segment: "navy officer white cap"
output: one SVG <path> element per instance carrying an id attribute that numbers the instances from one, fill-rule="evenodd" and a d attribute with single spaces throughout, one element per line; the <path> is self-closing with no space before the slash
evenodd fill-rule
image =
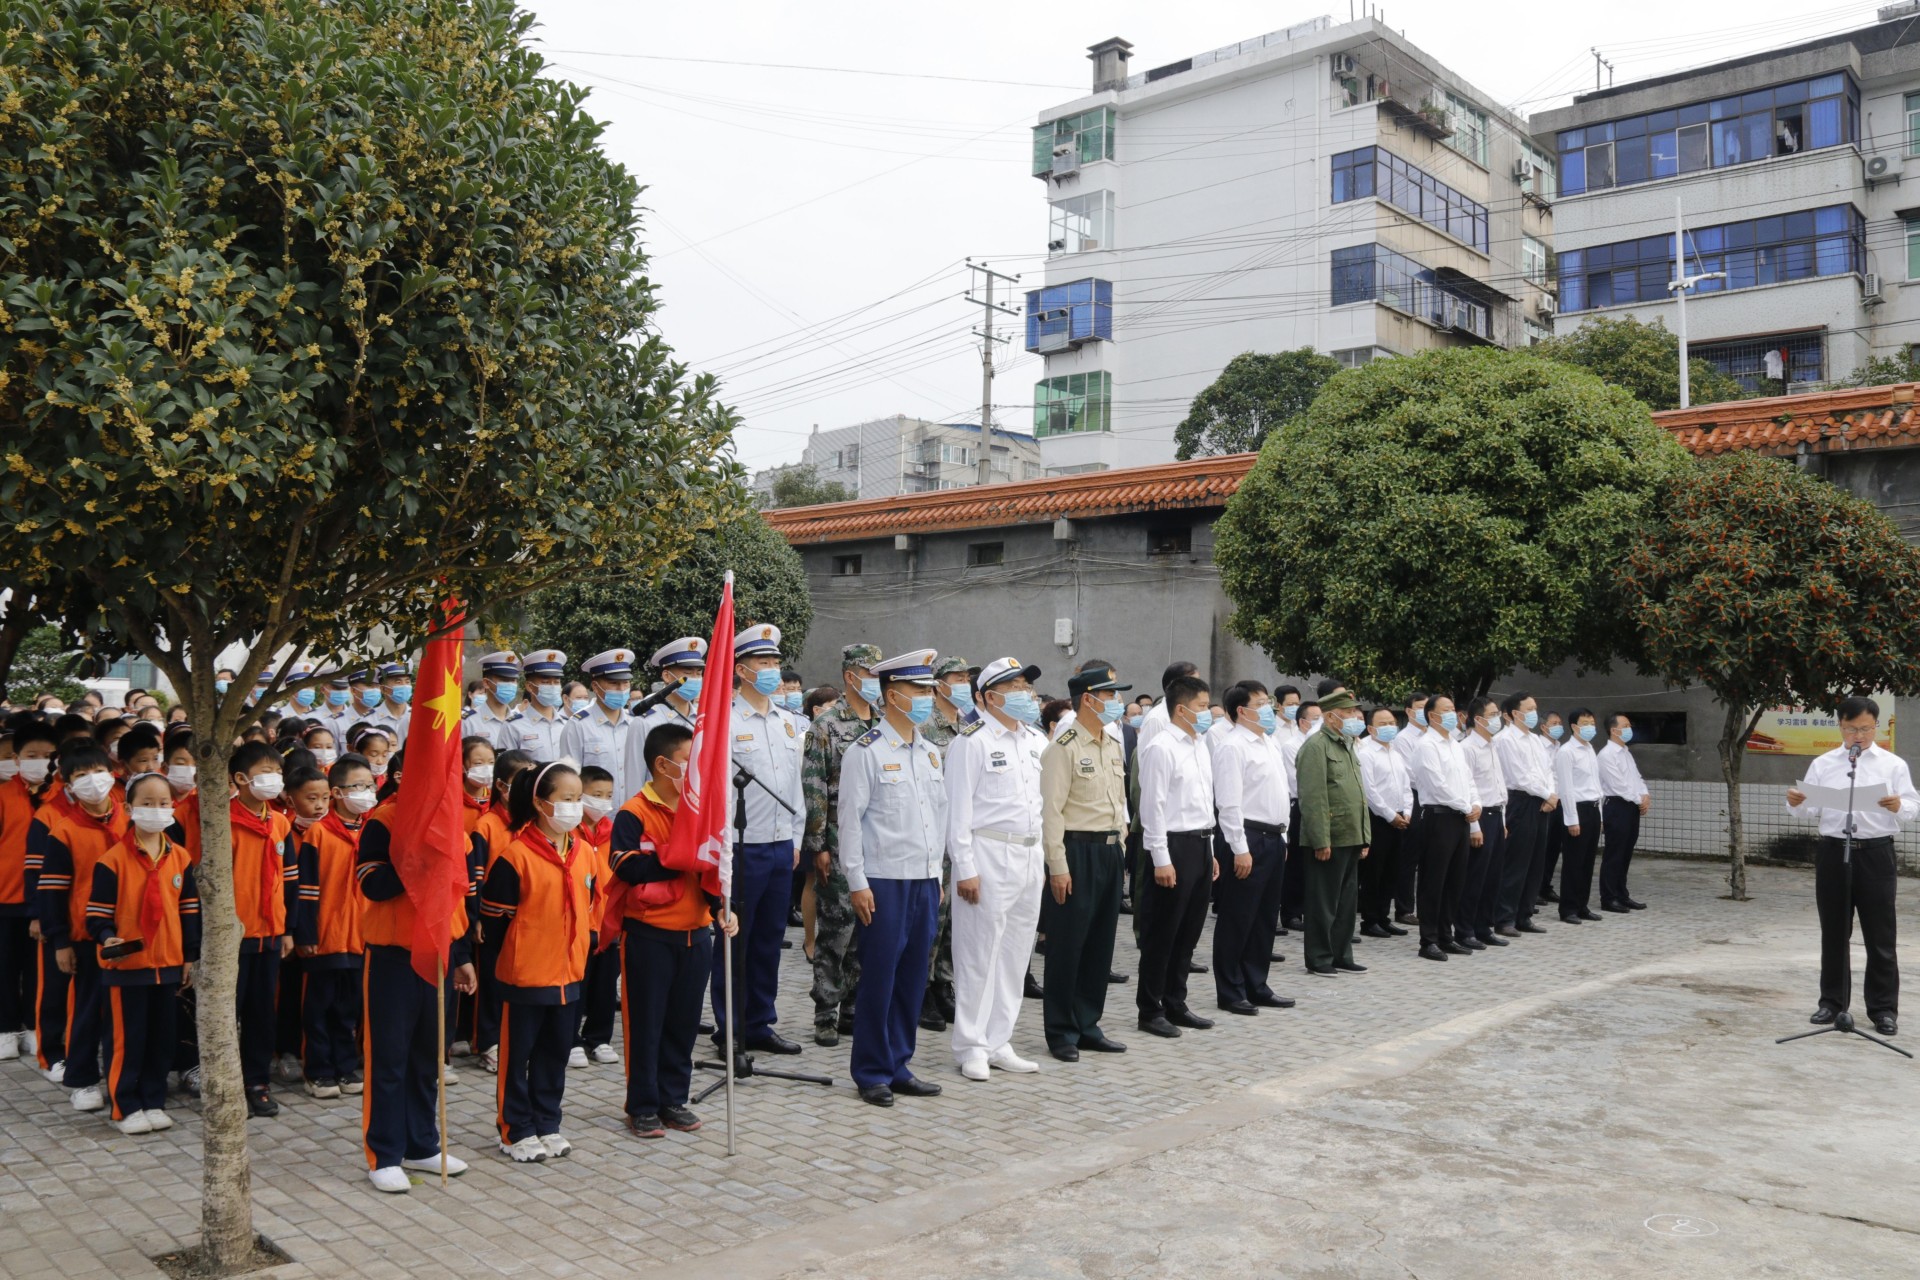
<path id="1" fill-rule="evenodd" d="M 905 652 L 877 663 L 870 667 L 872 674 L 883 681 L 891 679 L 931 685 L 935 682 L 933 663 L 938 654 L 935 649 L 928 648 Z"/>
<path id="2" fill-rule="evenodd" d="M 743 630 L 736 636 L 734 644 L 734 655 L 736 659 L 764 655 L 779 656 L 782 633 L 778 628 L 769 624 L 757 624 Z"/>
<path id="3" fill-rule="evenodd" d="M 671 667 L 694 667 L 705 668 L 708 640 L 697 637 L 682 637 L 663 646 L 652 655 L 649 665 L 656 669 L 665 669 Z"/>
<path id="4" fill-rule="evenodd" d="M 581 668 L 591 677 L 616 680 L 631 678 L 635 654 L 631 649 L 617 648 L 604 651 L 584 660 Z"/>
<path id="5" fill-rule="evenodd" d="M 1023 678 L 1031 683 L 1042 674 L 1038 666 L 1024 665 L 1012 657 L 1003 657 L 994 660 L 982 668 L 977 678 L 977 686 L 984 690 L 1000 682 L 1015 678 Z"/>
<path id="6" fill-rule="evenodd" d="M 483 676 L 496 678 L 515 677 L 521 673 L 521 661 L 518 654 L 511 650 L 503 650 L 483 655 L 480 660 Z"/>
<path id="7" fill-rule="evenodd" d="M 526 675 L 563 675 L 568 656 L 560 650 L 548 648 L 529 651 L 524 658 L 524 670 Z"/>

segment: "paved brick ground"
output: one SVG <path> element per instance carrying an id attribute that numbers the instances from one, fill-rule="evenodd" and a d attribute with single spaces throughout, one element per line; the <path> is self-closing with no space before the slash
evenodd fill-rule
<path id="1" fill-rule="evenodd" d="M 1289 959 L 1275 988 L 1300 996 L 1302 1005 L 1160 1043 L 1132 1028 L 1132 984 L 1113 988 L 1108 1030 L 1133 1051 L 1067 1066 L 1045 1056 L 1036 1003 L 1028 1003 L 1015 1047 L 1044 1063 L 1040 1075 L 969 1084 L 952 1071 L 944 1037 L 923 1034 L 917 1072 L 947 1085 L 946 1095 L 881 1111 L 861 1104 L 846 1081 L 846 1049 L 808 1051 L 784 1062 L 834 1075 L 834 1089 L 757 1080 L 738 1090 L 738 1156 L 726 1157 L 719 1096 L 703 1106 L 704 1132 L 642 1143 L 620 1128 L 621 1067 L 596 1067 L 571 1073 L 567 1103 L 571 1159 L 518 1168 L 497 1154 L 492 1138 L 492 1079 L 467 1066 L 449 1096 L 453 1145 L 475 1168 L 445 1191 L 431 1182 L 400 1198 L 372 1192 L 358 1151 L 358 1100 L 318 1102 L 282 1089 L 280 1117 L 253 1123 L 257 1225 L 296 1260 L 277 1276 L 628 1276 L 941 1187 L 1223 1101 L 1253 1085 L 1516 998 L 1541 995 L 1711 942 L 1784 928 L 1813 929 L 1810 876 L 1756 868 L 1750 904 L 1725 903 L 1719 867 L 1653 861 L 1635 871 L 1635 889 L 1654 909 L 1551 933 L 1443 966 L 1420 961 L 1407 941 L 1367 942 L 1357 950 L 1368 975 L 1309 980 L 1298 966 L 1298 936 L 1280 941 Z M 184 1099 L 176 1101 L 174 1131 L 136 1139 L 119 1135 L 97 1116 L 80 1116 L 24 1063 L 0 1064 L 0 1274 L 18 1277 L 154 1276 L 146 1258 L 188 1243 L 197 1233 L 199 1123 Z M 810 1025 L 805 962 L 787 951 L 780 1005 L 791 1033 Z M 1121 968 L 1130 972 L 1135 957 L 1123 920 Z"/>

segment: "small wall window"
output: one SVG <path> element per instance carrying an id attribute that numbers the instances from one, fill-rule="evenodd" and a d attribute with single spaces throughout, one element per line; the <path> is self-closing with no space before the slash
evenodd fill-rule
<path id="1" fill-rule="evenodd" d="M 1162 527 L 1150 529 L 1148 536 L 1149 554 L 1160 555 L 1190 554 L 1192 542 L 1191 527 L 1178 527 Z"/>
<path id="2" fill-rule="evenodd" d="M 968 550 L 968 566 L 992 566 L 1004 564 L 1004 542 L 993 542 L 970 544 Z"/>
<path id="3" fill-rule="evenodd" d="M 854 554 L 852 555 L 836 555 L 832 561 L 832 573 L 834 577 L 849 576 L 859 576 L 862 572 L 862 555 Z"/>

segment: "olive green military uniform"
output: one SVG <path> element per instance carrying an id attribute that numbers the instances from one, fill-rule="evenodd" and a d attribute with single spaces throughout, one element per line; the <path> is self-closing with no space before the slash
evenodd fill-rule
<path id="1" fill-rule="evenodd" d="M 835 1038 L 841 1026 L 851 1026 L 859 972 L 850 889 L 838 858 L 837 819 L 841 762 L 846 750 L 877 722 L 861 718 L 842 702 L 819 714 L 808 732 L 803 765 L 803 786 L 807 807 L 807 821 L 802 853 L 809 861 L 823 849 L 833 855 L 827 880 L 815 883 L 815 947 L 812 990 L 816 1034 Z M 843 649 L 843 670 L 848 666 L 870 667 L 883 657 L 878 647 L 868 644 L 852 644 Z"/>
<path id="2" fill-rule="evenodd" d="M 1312 970 L 1353 963 L 1352 942 L 1357 904 L 1359 858 L 1371 839 L 1371 815 L 1366 804 L 1355 740 L 1339 733 L 1329 716 L 1300 748 L 1296 763 L 1302 851 L 1305 856 L 1305 964 Z M 1343 710 L 1356 706 L 1349 694 L 1336 693 L 1321 702 L 1323 710 Z M 1331 849 L 1331 857 L 1323 862 L 1313 856 L 1316 849 Z"/>
<path id="3" fill-rule="evenodd" d="M 1055 903 L 1050 890 L 1042 900 L 1041 928 L 1047 939 L 1043 989 L 1045 1034 L 1050 1050 L 1078 1046 L 1084 1039 L 1105 1037 L 1099 1026 L 1106 999 L 1124 877 L 1124 843 L 1129 821 L 1123 743 L 1102 731 L 1090 731 L 1078 721 L 1043 749 L 1041 757 L 1042 833 L 1048 875 L 1071 875 L 1071 889 L 1064 903 Z"/>

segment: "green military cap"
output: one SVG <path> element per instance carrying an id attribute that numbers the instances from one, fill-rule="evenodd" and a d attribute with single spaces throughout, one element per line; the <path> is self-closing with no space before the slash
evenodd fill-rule
<path id="1" fill-rule="evenodd" d="M 944 678 L 955 673 L 971 675 L 970 668 L 964 659 L 956 656 L 949 656 L 936 665 L 934 669 L 935 678 Z"/>
<path id="2" fill-rule="evenodd" d="M 1318 704 L 1322 710 L 1340 710 L 1357 708 L 1359 704 L 1350 693 L 1344 690 L 1338 690 L 1318 700 Z"/>
<path id="3" fill-rule="evenodd" d="M 843 669 L 851 667 L 865 667 L 870 668 L 882 660 L 883 655 L 879 647 L 870 643 L 858 642 L 845 646 L 842 651 Z"/>

